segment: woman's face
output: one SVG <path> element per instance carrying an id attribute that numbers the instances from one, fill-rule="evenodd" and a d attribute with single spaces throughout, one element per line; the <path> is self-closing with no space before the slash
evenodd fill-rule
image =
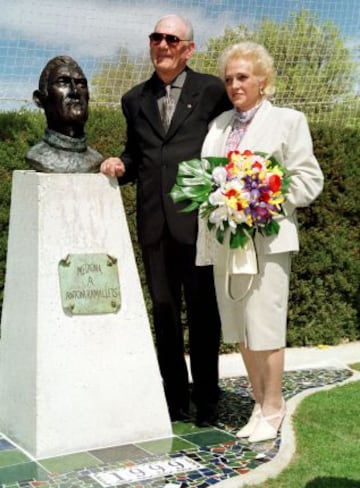
<path id="1" fill-rule="evenodd" d="M 228 96 L 236 109 L 243 111 L 248 111 L 259 103 L 264 97 L 264 96 L 259 93 L 265 88 L 265 81 L 253 74 L 253 63 L 249 60 L 241 58 L 230 59 L 226 65 L 225 74 L 225 85 Z"/>

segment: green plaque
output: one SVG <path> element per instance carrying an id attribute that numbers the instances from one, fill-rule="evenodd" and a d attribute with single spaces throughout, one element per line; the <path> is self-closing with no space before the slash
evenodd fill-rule
<path id="1" fill-rule="evenodd" d="M 60 260 L 58 267 L 61 293 L 62 306 L 65 312 L 72 314 L 94 314 L 115 313 L 120 309 L 121 301 L 118 271 L 117 263 L 117 259 L 106 254 L 70 254 L 64 259 Z"/>

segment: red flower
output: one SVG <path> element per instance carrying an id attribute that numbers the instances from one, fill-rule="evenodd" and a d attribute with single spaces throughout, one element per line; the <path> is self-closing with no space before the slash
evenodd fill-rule
<path id="1" fill-rule="evenodd" d="M 232 150 L 234 151 L 229 151 L 227 156 L 228 160 L 231 160 L 231 158 L 233 154 L 238 155 L 240 154 L 240 151 L 236 150 Z"/>
<path id="2" fill-rule="evenodd" d="M 235 165 L 233 165 L 235 164 L 231 162 L 229 163 L 225 166 L 225 169 L 229 172 L 231 172 Z"/>
<path id="3" fill-rule="evenodd" d="M 280 190 L 281 188 L 281 180 L 280 176 L 274 174 L 270 176 L 268 181 L 269 183 L 269 187 L 271 191 L 276 192 Z"/>
<path id="4" fill-rule="evenodd" d="M 260 200 L 264 202 L 268 202 L 270 199 L 270 194 L 267 192 L 265 191 L 261 193 L 261 197 Z"/>
<path id="5" fill-rule="evenodd" d="M 256 161 L 252 166 L 252 168 L 254 168 L 260 170 L 262 169 L 262 164 L 260 162 Z"/>
<path id="6" fill-rule="evenodd" d="M 231 189 L 225 193 L 225 196 L 228 198 L 230 198 L 237 195 L 237 191 L 235 189 Z"/>

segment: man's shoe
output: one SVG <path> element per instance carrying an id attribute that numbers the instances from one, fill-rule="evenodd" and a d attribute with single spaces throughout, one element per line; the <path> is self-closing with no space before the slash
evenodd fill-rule
<path id="1" fill-rule="evenodd" d="M 195 421 L 195 425 L 199 427 L 208 427 L 215 426 L 217 423 L 218 415 L 218 411 L 216 406 L 208 406 L 204 407 L 198 407 Z"/>
<path id="2" fill-rule="evenodd" d="M 170 418 L 172 422 L 179 421 L 185 422 L 189 422 L 191 421 L 191 417 L 188 411 L 183 409 L 176 409 L 174 410 L 170 410 Z"/>

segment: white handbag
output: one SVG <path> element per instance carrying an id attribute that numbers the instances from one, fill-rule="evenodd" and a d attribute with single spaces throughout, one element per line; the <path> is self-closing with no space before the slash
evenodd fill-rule
<path id="1" fill-rule="evenodd" d="M 244 299 L 250 290 L 255 276 L 258 272 L 258 266 L 256 249 L 252 238 L 251 237 L 243 248 L 231 249 L 228 246 L 227 257 L 225 264 L 225 291 L 228 298 L 237 301 Z M 232 278 L 237 275 L 248 275 L 248 283 L 244 292 L 236 298 L 232 292 Z"/>

